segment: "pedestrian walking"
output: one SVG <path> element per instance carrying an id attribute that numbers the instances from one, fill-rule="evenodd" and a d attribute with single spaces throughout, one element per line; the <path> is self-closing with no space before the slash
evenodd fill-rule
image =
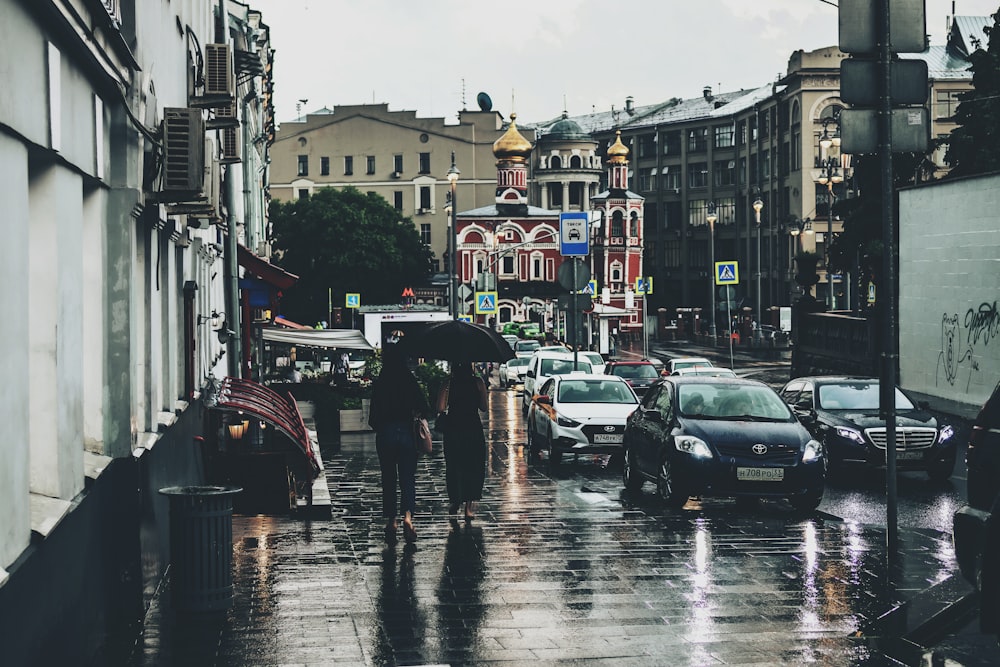
<path id="1" fill-rule="evenodd" d="M 381 372 L 374 382 L 370 407 L 369 424 L 376 432 L 376 447 L 381 471 L 382 505 L 386 539 L 391 541 L 395 539 L 398 528 L 396 486 L 399 486 L 400 498 L 399 507 L 403 517 L 403 533 L 407 542 L 415 542 L 416 532 L 412 522 L 416 507 L 415 480 L 417 457 L 417 446 L 413 425 L 415 416 L 427 417 L 429 413 L 428 401 L 416 379 L 406 365 L 404 355 L 393 345 L 384 345 L 383 350 L 383 364 Z"/>
<path id="2" fill-rule="evenodd" d="M 465 521 L 474 519 L 474 502 L 481 499 L 485 478 L 486 446 L 483 428 L 479 412 L 488 410 L 487 390 L 482 378 L 475 375 L 471 363 L 453 363 L 450 377 L 438 394 L 436 408 L 439 413 L 447 411 L 447 425 L 444 430 L 444 451 L 446 467 L 446 484 L 449 500 L 449 515 L 456 515 L 464 502 Z"/>

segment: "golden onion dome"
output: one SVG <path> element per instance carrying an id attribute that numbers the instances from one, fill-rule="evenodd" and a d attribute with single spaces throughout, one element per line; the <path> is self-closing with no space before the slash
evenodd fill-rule
<path id="1" fill-rule="evenodd" d="M 493 143 L 493 150 L 494 154 L 497 159 L 510 159 L 527 160 L 530 155 L 533 146 L 518 132 L 515 121 L 516 119 L 516 114 L 511 114 L 511 121 L 507 131 L 497 140 Z"/>
<path id="2" fill-rule="evenodd" d="M 621 130 L 616 130 L 616 141 L 607 150 L 607 161 L 610 163 L 620 164 L 626 162 L 629 149 L 621 142 Z"/>

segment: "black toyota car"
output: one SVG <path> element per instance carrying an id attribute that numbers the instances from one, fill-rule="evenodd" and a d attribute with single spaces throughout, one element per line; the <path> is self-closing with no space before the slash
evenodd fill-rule
<path id="1" fill-rule="evenodd" d="M 638 492 L 645 481 L 654 481 L 659 496 L 671 507 L 682 507 L 691 495 L 786 498 L 796 509 L 810 511 L 818 506 L 823 496 L 825 480 L 825 461 L 821 444 L 812 437 L 772 388 L 758 381 L 734 378 L 698 376 L 670 376 L 661 379 L 648 390 L 641 405 L 627 420 L 624 437 L 623 485 L 628 492 Z"/>
<path id="2" fill-rule="evenodd" d="M 779 393 L 813 435 L 824 445 L 830 468 L 855 464 L 883 468 L 886 464 L 886 426 L 879 413 L 879 379 L 866 377 L 826 376 L 799 377 L 787 383 Z M 923 471 L 933 480 L 944 480 L 951 476 L 956 460 L 956 445 L 952 426 L 940 423 L 924 406 L 916 404 L 898 386 L 895 393 L 896 421 L 896 455 L 897 469 Z"/>

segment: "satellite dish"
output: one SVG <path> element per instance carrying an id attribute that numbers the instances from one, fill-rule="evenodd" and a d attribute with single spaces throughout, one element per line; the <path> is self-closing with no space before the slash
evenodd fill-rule
<path id="1" fill-rule="evenodd" d="M 477 102 L 481 111 L 488 112 L 492 111 L 492 101 L 489 95 L 484 92 L 480 92 L 477 96 Z"/>

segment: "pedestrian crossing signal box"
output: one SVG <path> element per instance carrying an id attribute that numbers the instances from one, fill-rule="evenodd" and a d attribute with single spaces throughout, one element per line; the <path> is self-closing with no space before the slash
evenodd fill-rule
<path id="1" fill-rule="evenodd" d="M 715 262 L 715 285 L 733 285 L 739 283 L 738 262 L 735 261 Z"/>

